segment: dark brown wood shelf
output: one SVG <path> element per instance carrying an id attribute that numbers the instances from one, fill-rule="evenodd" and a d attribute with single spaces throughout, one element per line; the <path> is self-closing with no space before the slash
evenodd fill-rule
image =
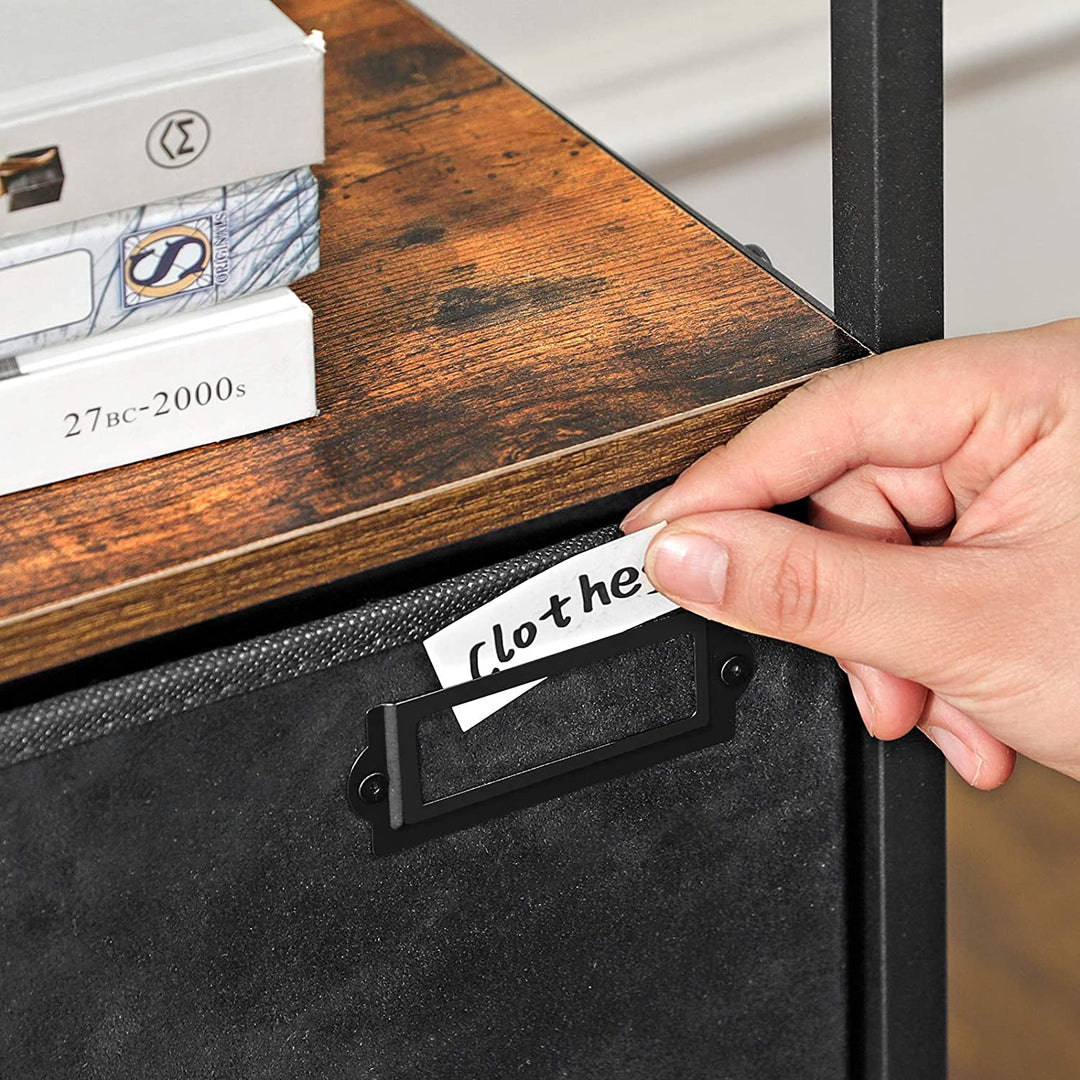
<path id="1" fill-rule="evenodd" d="M 315 310 L 320 417 L 293 426 L 0 499 L 0 679 L 22 676 L 673 474 L 816 371 L 866 354 L 828 318 L 480 58 L 398 0 L 290 0 L 281 4 L 302 26 L 322 28 L 327 38 L 327 162 L 322 168 L 323 269 L 296 289 Z"/>

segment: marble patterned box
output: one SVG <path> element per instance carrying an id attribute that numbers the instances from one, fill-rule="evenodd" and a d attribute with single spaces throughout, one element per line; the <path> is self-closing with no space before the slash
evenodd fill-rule
<path id="1" fill-rule="evenodd" d="M 0 241 L 0 357 L 18 356 L 113 329 L 177 314 L 292 282 L 316 270 L 319 264 L 318 184 L 310 169 L 303 168 L 10 238 Z"/>

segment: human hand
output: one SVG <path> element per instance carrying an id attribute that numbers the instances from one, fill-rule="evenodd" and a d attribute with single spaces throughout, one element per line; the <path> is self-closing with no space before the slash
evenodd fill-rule
<path id="1" fill-rule="evenodd" d="M 919 345 L 841 368 L 815 378 L 633 510 L 622 523 L 626 532 L 667 520 L 647 551 L 646 570 L 655 587 L 685 608 L 744 630 L 790 641 L 840 658 L 867 729 L 879 739 L 897 738 L 917 726 L 934 741 L 966 782 L 987 790 L 1007 781 L 1018 752 L 1080 780 L 1080 381 L 1080 319 L 1033 329 Z M 808 496 L 811 525 L 798 524 L 766 510 Z"/>

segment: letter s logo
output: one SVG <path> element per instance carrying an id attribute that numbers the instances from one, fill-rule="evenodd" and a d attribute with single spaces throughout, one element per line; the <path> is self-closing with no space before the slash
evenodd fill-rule
<path id="1" fill-rule="evenodd" d="M 174 284 L 197 276 L 206 268 L 209 250 L 204 238 L 185 236 L 167 240 L 162 247 L 142 248 L 128 259 L 127 276 L 134 286 L 144 288 L 158 285 L 171 276 L 173 280 L 168 284 Z M 152 271 L 145 275 L 138 274 L 139 267 L 149 259 Z"/>
<path id="2" fill-rule="evenodd" d="M 123 269 L 125 306 L 133 306 L 149 300 L 173 296 L 185 291 L 205 287 L 213 283 L 211 229 L 205 230 L 187 224 L 170 226 L 125 238 Z"/>

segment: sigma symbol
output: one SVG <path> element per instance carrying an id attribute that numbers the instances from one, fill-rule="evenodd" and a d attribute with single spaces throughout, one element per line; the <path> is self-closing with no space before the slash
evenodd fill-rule
<path id="1" fill-rule="evenodd" d="M 203 115 L 193 110 L 175 110 L 158 119 L 148 133 L 146 144 L 148 156 L 158 166 L 171 169 L 186 166 L 199 158 L 209 143 L 211 127 Z"/>

